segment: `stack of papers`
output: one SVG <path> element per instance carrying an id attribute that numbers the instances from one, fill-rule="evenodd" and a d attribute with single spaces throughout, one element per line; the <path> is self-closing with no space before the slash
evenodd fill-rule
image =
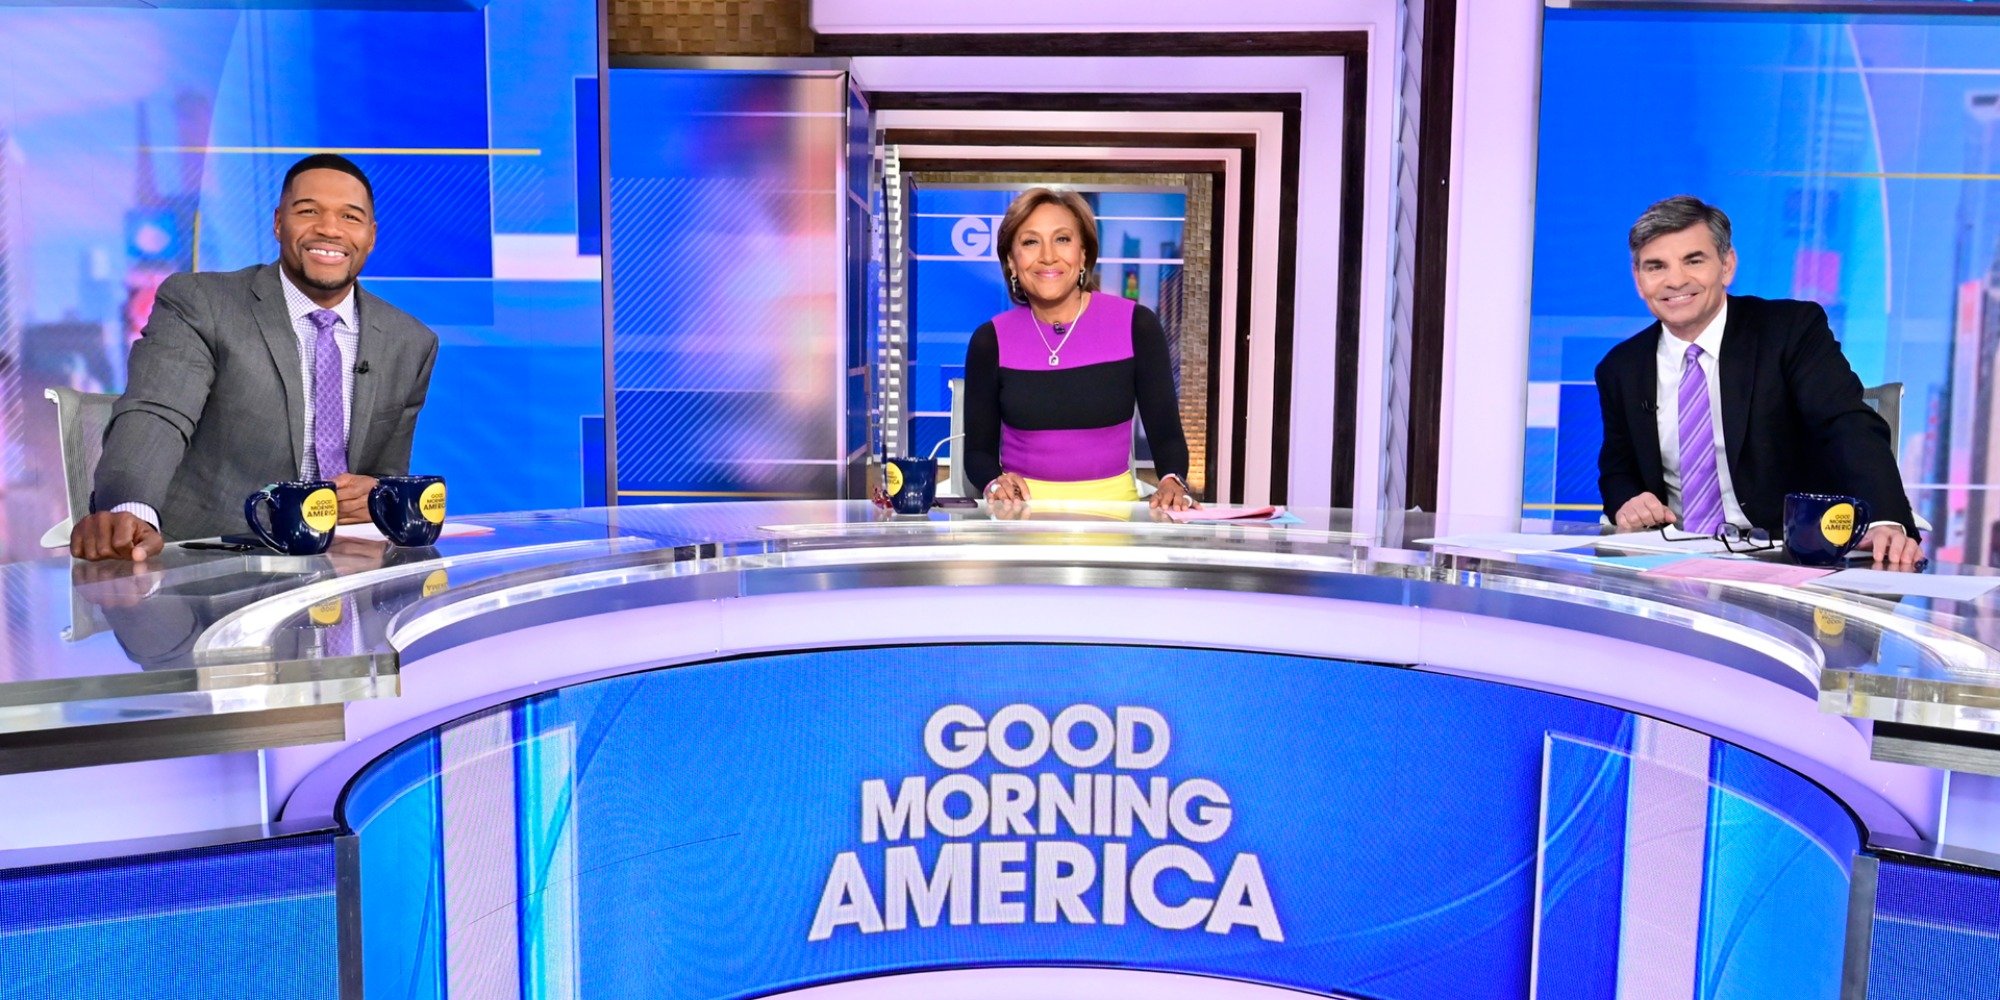
<path id="1" fill-rule="evenodd" d="M 1719 581 L 1795 586 L 1828 576 L 1833 570 L 1784 563 L 1742 559 L 1690 558 L 1677 560 L 1645 571 L 1647 577 L 1686 578 Z"/>
<path id="2" fill-rule="evenodd" d="M 1283 507 L 1267 505 L 1258 507 L 1223 505 L 1212 505 L 1204 507 L 1167 511 L 1168 517 L 1178 523 L 1299 523 L 1298 519 L 1288 515 Z"/>

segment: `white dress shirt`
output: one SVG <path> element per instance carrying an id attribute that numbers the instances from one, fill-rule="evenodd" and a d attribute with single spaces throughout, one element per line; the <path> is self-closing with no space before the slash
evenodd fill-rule
<path id="1" fill-rule="evenodd" d="M 1678 514 L 1682 511 L 1678 401 L 1688 343 L 1661 326 L 1656 353 L 1657 376 L 1656 416 L 1663 474 L 1667 489 L 1666 505 Z M 1751 526 L 1736 497 L 1727 460 L 1720 395 L 1719 360 L 1728 309 L 1727 302 L 1693 342 L 1703 351 L 1697 362 L 1706 381 L 1723 515 L 1727 523 L 1743 529 Z"/>
<path id="2" fill-rule="evenodd" d="M 317 333 L 308 315 L 321 308 L 299 289 L 280 265 L 278 273 L 292 327 L 297 341 L 302 389 L 304 446 L 300 460 L 299 479 L 319 479 L 316 450 L 313 446 L 315 423 L 315 372 Z M 351 429 L 355 362 L 358 357 L 358 325 L 354 292 L 351 285 L 346 296 L 331 309 L 340 317 L 333 333 L 341 354 L 343 428 Z M 113 506 L 112 512 L 131 512 L 158 530 L 160 517 L 152 505 L 140 502 L 130 502 Z"/>

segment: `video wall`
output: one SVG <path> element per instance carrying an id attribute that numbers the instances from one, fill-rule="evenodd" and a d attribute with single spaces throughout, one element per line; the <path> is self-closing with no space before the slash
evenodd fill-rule
<path id="1" fill-rule="evenodd" d="M 2000 558 L 2000 500 L 1983 487 L 2000 479 L 2000 381 L 1993 367 L 2000 344 L 2000 18 L 1685 12 L 1583 12 L 1550 8 L 1545 14 L 1524 506 L 1528 516 L 1595 520 L 1600 512 L 1595 469 L 1602 424 L 1591 373 L 1609 348 L 1652 322 L 1632 284 L 1625 232 L 1647 205 L 1670 194 L 1693 193 L 1730 213 L 1739 263 L 1733 293 L 1814 300 L 1825 307 L 1844 352 L 1865 385 L 1904 384 L 1898 457 L 1918 513 L 1934 524 L 1943 558 L 1990 565 Z"/>
<path id="2" fill-rule="evenodd" d="M 774 654 L 582 683 L 477 713 L 404 743 L 372 764 L 348 788 L 341 818 L 360 838 L 361 949 L 368 997 L 553 996 L 680 998 L 857 997 L 1258 998 L 1304 992 L 1361 998 L 1838 998 L 1856 823 L 1823 789 L 1770 761 L 1689 730 L 1557 695 L 1403 668 L 1233 651 L 1068 645 L 942 645 Z"/>
<path id="3" fill-rule="evenodd" d="M 1885 856 L 1878 869 L 1875 913 L 1870 930 L 1866 996 L 1873 1000 L 1978 1000 L 2000 995 L 2000 913 L 1992 903 L 2000 890 L 2000 880 L 1991 873 L 1947 864 L 1915 864 Z"/>
<path id="4" fill-rule="evenodd" d="M 272 1000 L 333 1000 L 341 996 L 335 838 L 328 833 L 114 860 L 0 872 L 0 996 L 18 1000 L 256 997 Z"/>
<path id="5" fill-rule="evenodd" d="M 859 239 L 846 230 L 858 196 L 843 187 L 850 102 L 845 74 L 615 68 L 611 73 L 610 196 L 614 306 L 610 354 L 615 413 L 613 462 L 619 503 L 839 496 L 849 454 L 866 442 L 843 440 L 861 429 L 843 394 L 866 389 L 851 370 L 872 360 L 845 356 L 865 345 L 846 336 L 847 309 L 844 252 Z"/>
<path id="6" fill-rule="evenodd" d="M 51 384 L 104 393 L 123 390 L 126 353 L 150 313 L 154 288 L 175 270 L 234 270 L 276 260 L 271 219 L 284 169 L 310 151 L 344 152 L 371 174 L 380 236 L 362 276 L 365 287 L 432 326 L 442 345 L 416 442 L 412 471 L 448 476 L 454 513 L 579 505 L 592 468 L 602 483 L 603 352 L 596 101 L 597 7 L 595 0 L 495 0 L 418 12 L 327 10 L 160 10 L 0 6 L 0 518 L 0 559 L 40 555 L 35 539 L 65 516 L 54 409 L 41 395 Z"/>

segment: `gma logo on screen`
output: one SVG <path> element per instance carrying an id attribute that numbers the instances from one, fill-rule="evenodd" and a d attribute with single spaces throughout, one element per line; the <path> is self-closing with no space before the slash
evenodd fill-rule
<path id="1" fill-rule="evenodd" d="M 925 755 L 944 773 L 904 776 L 892 790 L 886 778 L 865 779 L 860 787 L 860 843 L 868 849 L 839 852 L 825 880 L 807 940 L 823 942 L 845 927 L 865 935 L 919 927 L 1061 923 L 1123 925 L 1136 920 L 1160 929 L 1225 935 L 1244 927 L 1268 942 L 1285 938 L 1258 855 L 1242 851 L 1226 858 L 1211 848 L 1229 832 L 1235 813 L 1229 794 L 1207 778 L 1172 779 L 1156 772 L 1172 750 L 1172 730 L 1161 712 L 1142 706 L 1072 705 L 1051 718 L 1032 704 L 1008 704 L 987 718 L 968 705 L 952 704 L 935 710 L 922 730 Z M 1188 898 L 1169 903 L 1158 890 L 1170 870 L 1175 881 L 1196 886 Z M 941 841 L 927 867 L 917 845 Z M 988 758 L 996 766 L 981 777 L 966 770 Z"/>

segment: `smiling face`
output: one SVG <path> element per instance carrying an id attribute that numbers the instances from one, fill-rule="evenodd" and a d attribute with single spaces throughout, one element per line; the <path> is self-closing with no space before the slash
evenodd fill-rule
<path id="1" fill-rule="evenodd" d="M 1705 224 L 1698 224 L 1657 237 L 1640 247 L 1634 266 L 1635 285 L 1646 305 L 1672 335 L 1692 342 L 1722 309 L 1737 263 L 1734 252 L 1717 253 L 1714 237 Z"/>
<path id="2" fill-rule="evenodd" d="M 1082 292 L 1078 281 L 1087 262 L 1076 216 L 1061 204 L 1043 204 L 1028 215 L 1016 233 L 1009 257 L 1011 272 L 1017 279 L 1021 290 L 1032 305 L 1047 308 L 1059 307 Z"/>
<path id="3" fill-rule="evenodd" d="M 302 292 L 323 308 L 338 304 L 354 283 L 375 241 L 376 229 L 370 197 L 359 179 L 336 169 L 315 169 L 300 172 L 285 189 L 274 217 L 274 230 L 279 246 L 281 267 Z"/>

